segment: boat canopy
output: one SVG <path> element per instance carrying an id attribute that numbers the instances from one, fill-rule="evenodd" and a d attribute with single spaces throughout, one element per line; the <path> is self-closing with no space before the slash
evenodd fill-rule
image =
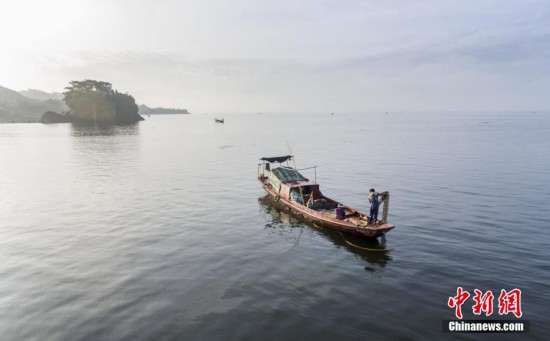
<path id="1" fill-rule="evenodd" d="M 304 176 L 294 169 L 293 168 L 283 167 L 279 167 L 272 170 L 272 174 L 278 178 L 282 183 L 300 181 L 308 181 L 308 179 L 304 177 Z"/>
<path id="2" fill-rule="evenodd" d="M 300 181 L 309 181 L 294 169 L 287 167 L 279 167 L 272 170 L 269 175 L 269 183 L 279 192 L 281 188 L 281 184 L 284 183 Z"/>
<path id="3" fill-rule="evenodd" d="M 294 156 L 288 155 L 284 156 L 274 157 L 262 157 L 260 160 L 266 161 L 272 163 L 276 162 L 279 163 L 281 163 L 289 160 Z"/>

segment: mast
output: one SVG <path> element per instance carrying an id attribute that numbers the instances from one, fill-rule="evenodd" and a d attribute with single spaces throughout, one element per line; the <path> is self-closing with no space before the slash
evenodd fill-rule
<path id="1" fill-rule="evenodd" d="M 302 203 L 305 207 L 306 204 L 304 198 L 303 191 L 301 186 L 299 186 L 300 198 L 301 196 Z M 295 161 L 294 156 L 292 158 L 292 159 L 294 167 L 295 174 L 298 179 L 298 174 Z M 292 151 L 290 145 L 287 141 L 287 146 L 289 150 L 289 154 L 292 155 L 293 155 Z"/>

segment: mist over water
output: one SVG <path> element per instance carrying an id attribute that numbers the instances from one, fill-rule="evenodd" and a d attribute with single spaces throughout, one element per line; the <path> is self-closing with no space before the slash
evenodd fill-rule
<path id="1" fill-rule="evenodd" d="M 548 334 L 546 295 L 550 281 L 549 223 L 550 175 L 550 116 L 546 113 L 491 113 L 237 114 L 224 114 L 225 124 L 215 124 L 212 115 L 152 116 L 134 126 L 101 128 L 79 127 L 70 125 L 0 124 L 0 339 L 5 340 L 93 339 L 98 340 L 167 340 L 174 339 L 217 340 L 437 339 L 444 338 L 483 339 L 484 334 L 442 334 L 441 321 L 454 318 L 454 310 L 446 306 L 448 298 L 455 295 L 458 285 L 473 293 L 473 289 L 491 290 L 497 298 L 501 290 L 522 289 L 523 320 L 531 321 L 531 332 L 520 337 L 541 340 Z M 368 188 L 391 192 L 389 221 L 397 226 L 384 239 L 370 242 L 307 225 L 263 203 L 264 194 L 256 179 L 259 157 L 295 154 L 297 168 L 318 165 L 316 176 L 323 194 L 366 212 Z M 381 245 L 393 250 L 387 253 L 374 253 L 352 247 L 345 240 L 364 246 Z M 463 307 L 464 319 L 474 318 L 471 299 Z M 516 339 L 518 335 L 498 335 L 506 339 Z"/>

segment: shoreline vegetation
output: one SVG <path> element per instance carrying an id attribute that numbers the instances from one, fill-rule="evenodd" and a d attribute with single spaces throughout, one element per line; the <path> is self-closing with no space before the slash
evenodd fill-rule
<path id="1" fill-rule="evenodd" d="M 16 91 L 0 86 L 0 123 L 73 123 L 82 125 L 95 124 L 133 124 L 145 119 L 141 116 L 173 114 L 191 114 L 185 109 L 155 107 L 155 109 L 143 104 L 138 106 L 131 94 L 118 92 L 110 83 L 92 80 L 71 81 L 63 93 L 48 93 L 43 91 L 30 89 L 21 91 Z"/>

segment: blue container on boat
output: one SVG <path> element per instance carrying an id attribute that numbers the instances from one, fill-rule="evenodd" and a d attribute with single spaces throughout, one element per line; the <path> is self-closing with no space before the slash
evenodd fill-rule
<path id="1" fill-rule="evenodd" d="M 340 220 L 344 220 L 345 218 L 345 212 L 344 207 L 339 205 L 335 210 L 336 218 Z"/>

